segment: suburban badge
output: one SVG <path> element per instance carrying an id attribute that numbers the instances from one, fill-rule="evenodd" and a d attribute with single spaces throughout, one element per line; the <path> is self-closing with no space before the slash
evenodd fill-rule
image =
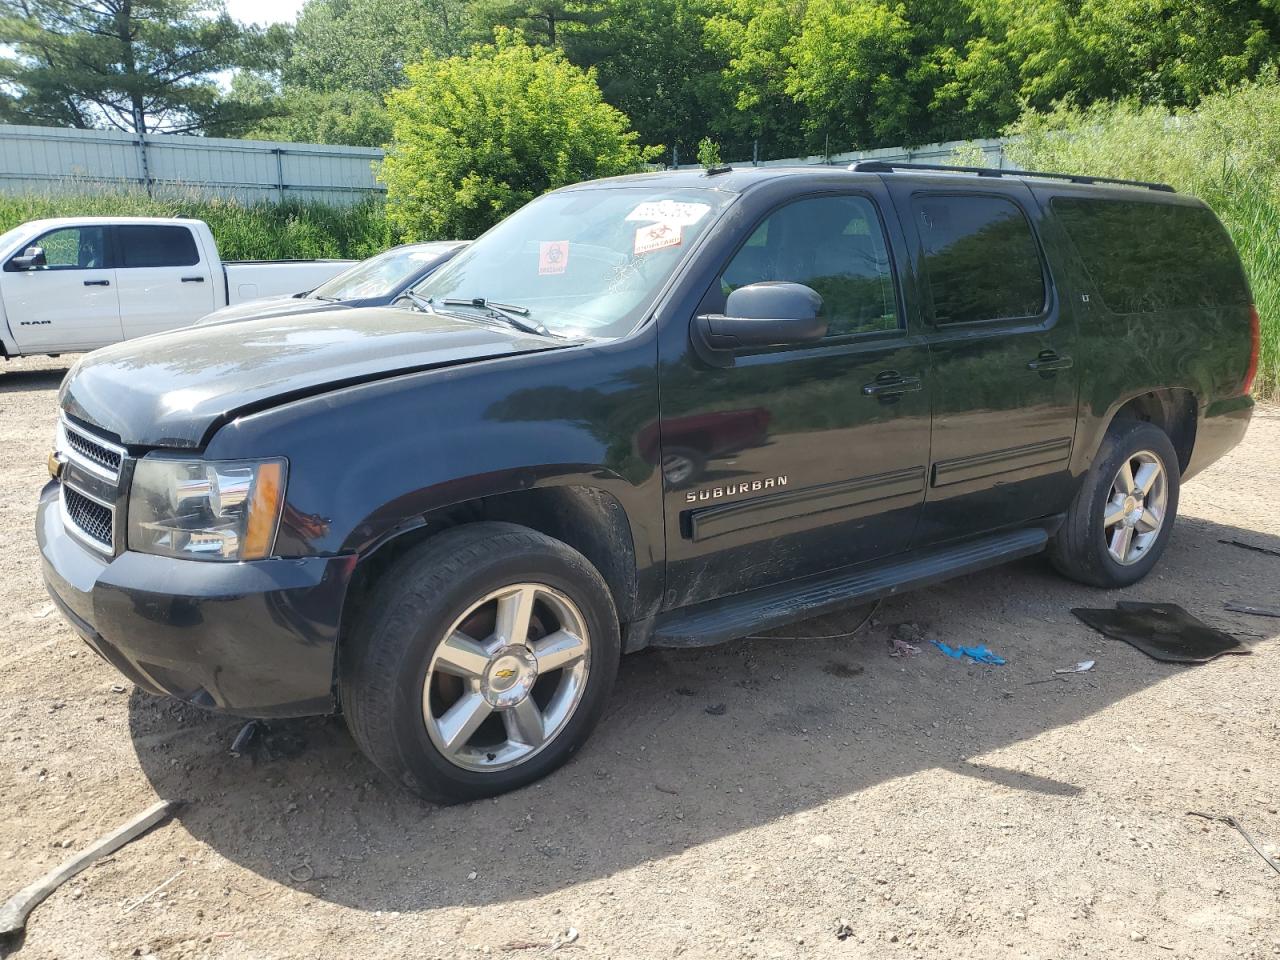
<path id="1" fill-rule="evenodd" d="M 788 477 L 783 475 L 763 479 L 733 483 L 720 486 L 704 488 L 686 493 L 686 502 L 691 504 L 700 502 L 717 500 L 729 497 L 786 487 L 788 483 Z"/>

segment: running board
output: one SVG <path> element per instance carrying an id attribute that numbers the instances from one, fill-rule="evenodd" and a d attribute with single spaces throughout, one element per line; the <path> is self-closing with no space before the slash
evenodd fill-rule
<path id="1" fill-rule="evenodd" d="M 651 646 L 685 648 L 710 646 L 826 614 L 843 607 L 913 590 L 1040 552 L 1046 547 L 1049 533 L 1042 528 L 1016 530 L 934 550 L 922 554 L 868 564 L 701 603 L 657 617 L 649 642 Z"/>

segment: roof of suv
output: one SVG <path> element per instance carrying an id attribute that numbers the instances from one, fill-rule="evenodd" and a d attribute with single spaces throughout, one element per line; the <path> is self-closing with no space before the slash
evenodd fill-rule
<path id="1" fill-rule="evenodd" d="M 1013 180 L 1068 184 L 1086 188 L 1093 187 L 1143 192 L 1151 199 L 1176 197 L 1173 188 L 1165 184 L 1072 174 L 942 165 L 902 163 L 882 161 L 861 161 L 848 165 L 785 165 L 750 167 L 693 168 L 633 174 L 576 184 L 565 188 L 569 190 L 603 186 L 652 184 L 657 179 L 675 188 L 715 189 L 731 193 L 741 193 L 756 185 L 786 177 L 807 177 L 824 181 L 885 175 L 931 181 L 963 178 L 966 182 Z"/>

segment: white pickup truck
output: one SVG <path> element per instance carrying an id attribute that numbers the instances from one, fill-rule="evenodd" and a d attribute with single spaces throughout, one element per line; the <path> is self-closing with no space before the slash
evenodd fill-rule
<path id="1" fill-rule="evenodd" d="M 200 220 L 176 218 L 83 217 L 31 221 L 0 235 L 0 349 L 5 357 L 87 351 L 116 342 L 188 325 L 214 310 L 246 300 L 308 291 L 354 263 L 350 260 L 320 260 L 222 262 L 209 226 Z"/>

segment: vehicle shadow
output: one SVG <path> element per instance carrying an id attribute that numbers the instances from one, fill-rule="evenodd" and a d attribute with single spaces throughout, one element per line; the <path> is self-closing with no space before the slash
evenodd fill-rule
<path id="1" fill-rule="evenodd" d="M 865 630 L 849 640 L 749 639 L 706 650 L 652 651 L 625 659 L 608 716 L 593 738 L 570 765 L 530 788 L 492 800 L 443 808 L 416 800 L 386 780 L 361 756 L 338 719 L 276 722 L 263 742 L 271 758 L 232 758 L 227 750 L 241 722 L 135 693 L 130 704 L 130 731 L 141 766 L 161 796 L 189 801 L 180 818 L 185 829 L 223 856 L 267 878 L 328 900 L 368 910 L 403 911 L 515 901 L 652 862 L 910 774 L 937 768 L 1003 788 L 1069 798 L 1082 790 L 1079 784 L 999 766 L 984 755 L 1088 717 L 1187 668 L 1154 662 L 1126 645 L 1106 640 L 1073 618 L 1071 606 L 1109 606 L 1117 599 L 1174 600 L 1222 629 L 1242 631 L 1247 641 L 1280 633 L 1280 623 L 1223 611 L 1223 600 L 1269 597 L 1280 574 L 1280 559 L 1219 543 L 1233 538 L 1280 551 L 1280 538 L 1188 517 L 1180 521 L 1158 574 L 1123 593 L 1089 590 L 1059 577 L 1037 557 L 886 602 Z M 1008 659 L 1006 667 L 970 665 L 949 659 L 927 644 L 914 658 L 892 659 L 888 642 L 892 626 L 908 621 L 948 643 L 984 643 Z M 866 608 L 791 629 L 793 639 L 851 631 L 867 614 Z M 1093 672 L 1060 680 L 1052 671 L 1086 658 L 1099 661 Z"/>
<path id="2" fill-rule="evenodd" d="M 10 368 L 0 365 L 0 393 L 50 389 L 58 387 L 71 366 L 64 363 L 58 366 L 46 366 L 35 368 Z"/>

